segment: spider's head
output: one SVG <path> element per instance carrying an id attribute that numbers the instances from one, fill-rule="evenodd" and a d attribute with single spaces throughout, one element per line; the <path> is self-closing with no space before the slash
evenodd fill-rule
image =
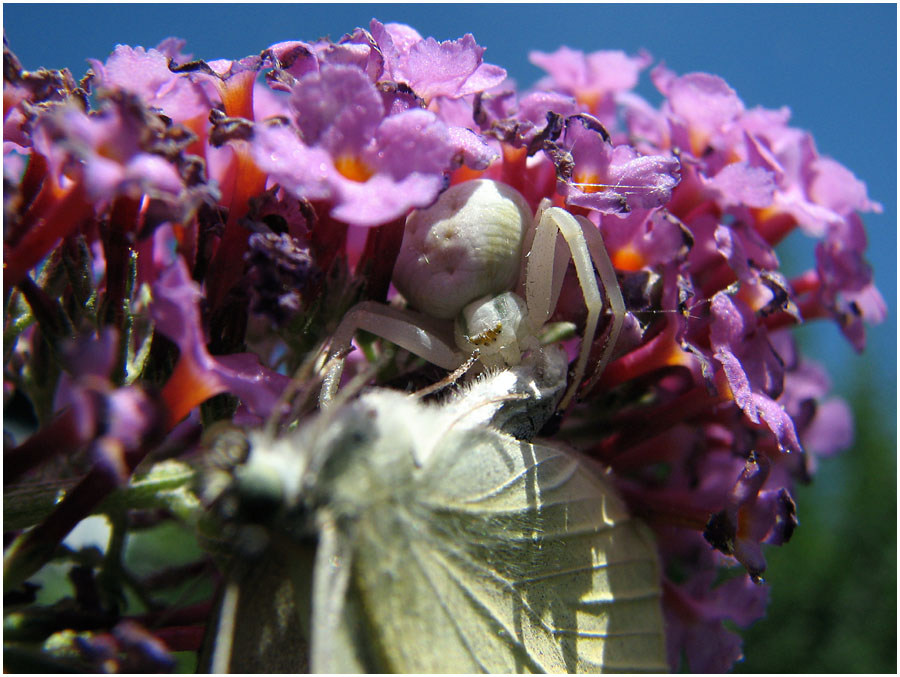
<path id="1" fill-rule="evenodd" d="M 458 316 L 455 325 L 455 339 L 458 347 L 466 353 L 473 353 L 477 350 L 482 363 L 489 367 L 513 366 L 519 364 L 523 352 L 533 347 L 530 343 L 536 339 L 530 333 L 525 301 L 514 292 L 505 292 L 498 295 L 482 297 L 466 305 Z"/>

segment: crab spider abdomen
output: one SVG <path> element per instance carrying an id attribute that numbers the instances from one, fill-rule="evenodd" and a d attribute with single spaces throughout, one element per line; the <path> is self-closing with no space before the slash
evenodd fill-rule
<path id="1" fill-rule="evenodd" d="M 412 306 L 432 317 L 446 319 L 455 318 L 467 304 L 482 296 L 493 295 L 509 290 L 515 285 L 519 273 L 524 236 L 532 220 L 532 213 L 524 199 L 516 190 L 504 184 L 488 180 L 472 180 L 453 186 L 443 193 L 434 205 L 426 209 L 414 211 L 407 219 L 403 241 L 393 274 L 393 283 Z"/>

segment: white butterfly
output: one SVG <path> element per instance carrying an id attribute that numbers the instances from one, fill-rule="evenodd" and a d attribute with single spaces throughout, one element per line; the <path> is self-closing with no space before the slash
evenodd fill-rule
<path id="1" fill-rule="evenodd" d="M 251 452 L 225 496 L 232 517 L 247 520 L 237 529 L 239 548 L 255 550 L 256 558 L 242 559 L 225 592 L 209 667 L 213 671 L 272 672 L 526 672 L 665 671 L 666 666 L 657 551 L 650 529 L 630 516 L 604 472 L 561 446 L 530 440 L 552 412 L 565 390 L 566 356 L 561 350 L 549 347 L 518 366 L 483 376 L 442 403 L 430 405 L 400 392 L 378 389 L 322 412 L 288 435 L 275 440 L 260 433 L 250 436 Z"/>

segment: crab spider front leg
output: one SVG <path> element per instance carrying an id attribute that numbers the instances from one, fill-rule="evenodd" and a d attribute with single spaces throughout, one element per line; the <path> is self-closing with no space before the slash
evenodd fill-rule
<path id="1" fill-rule="evenodd" d="M 588 389 L 592 387 L 599 379 L 612 357 L 619 335 L 624 324 L 626 313 L 626 308 L 614 267 L 606 249 L 599 229 L 587 219 L 581 216 L 574 217 L 581 223 L 583 234 L 598 274 L 603 285 L 610 312 L 610 327 L 604 346 L 602 354 L 595 367 L 588 384 Z"/>
<path id="2" fill-rule="evenodd" d="M 526 269 L 525 289 L 529 318 L 535 332 L 549 319 L 559 292 L 562 271 L 556 269 L 556 233 L 561 233 L 569 248 L 588 312 L 581 344 L 572 379 L 560 404 L 562 410 L 569 405 L 584 377 L 591 347 L 603 307 L 603 301 L 594 274 L 595 265 L 603 284 L 612 314 L 612 323 L 603 353 L 594 375 L 602 372 L 612 355 L 625 315 L 624 304 L 612 264 L 599 232 L 591 222 L 581 217 L 576 217 L 559 207 L 546 207 L 546 201 L 540 207 L 536 216 L 537 223 Z"/>
<path id="3" fill-rule="evenodd" d="M 454 348 L 452 342 L 446 340 L 434 319 L 413 311 L 401 309 L 371 301 L 364 301 L 351 308 L 342 320 L 333 336 L 329 353 L 329 363 L 324 379 L 319 399 L 320 405 L 327 406 L 337 392 L 344 364 L 344 353 L 350 349 L 353 337 L 358 330 L 365 330 L 387 340 L 436 365 L 449 370 L 455 369 L 465 358 Z"/>

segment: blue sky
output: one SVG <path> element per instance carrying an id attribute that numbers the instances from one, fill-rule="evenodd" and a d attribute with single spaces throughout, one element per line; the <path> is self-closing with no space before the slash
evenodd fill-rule
<path id="1" fill-rule="evenodd" d="M 704 71 L 723 76 L 749 106 L 791 107 L 793 125 L 813 131 L 820 152 L 840 161 L 867 183 L 870 196 L 884 205 L 883 214 L 866 216 L 875 276 L 891 310 L 887 323 L 872 329 L 866 357 L 857 357 L 832 326 L 803 330 L 809 352 L 827 363 L 841 390 L 863 368 L 886 376 L 876 380 L 873 398 L 896 414 L 896 353 L 897 9 L 893 4 L 800 5 L 496 4 L 135 4 L 3 4 L 4 31 L 11 47 L 27 69 L 69 67 L 77 78 L 85 72 L 87 57 L 104 59 L 117 43 L 151 47 L 170 35 L 188 40 L 186 50 L 201 58 L 236 58 L 258 52 L 274 42 L 291 39 L 309 40 L 328 35 L 335 39 L 374 18 L 411 24 L 422 34 L 451 40 L 471 31 L 486 49 L 485 60 L 505 67 L 523 87 L 532 84 L 542 73 L 528 61 L 529 50 L 551 51 L 564 44 L 582 50 L 623 49 L 632 54 L 642 47 L 677 72 Z M 794 272 L 812 261 L 811 244 L 783 254 L 786 267 Z M 645 73 L 639 92 L 651 98 L 654 92 Z"/>

